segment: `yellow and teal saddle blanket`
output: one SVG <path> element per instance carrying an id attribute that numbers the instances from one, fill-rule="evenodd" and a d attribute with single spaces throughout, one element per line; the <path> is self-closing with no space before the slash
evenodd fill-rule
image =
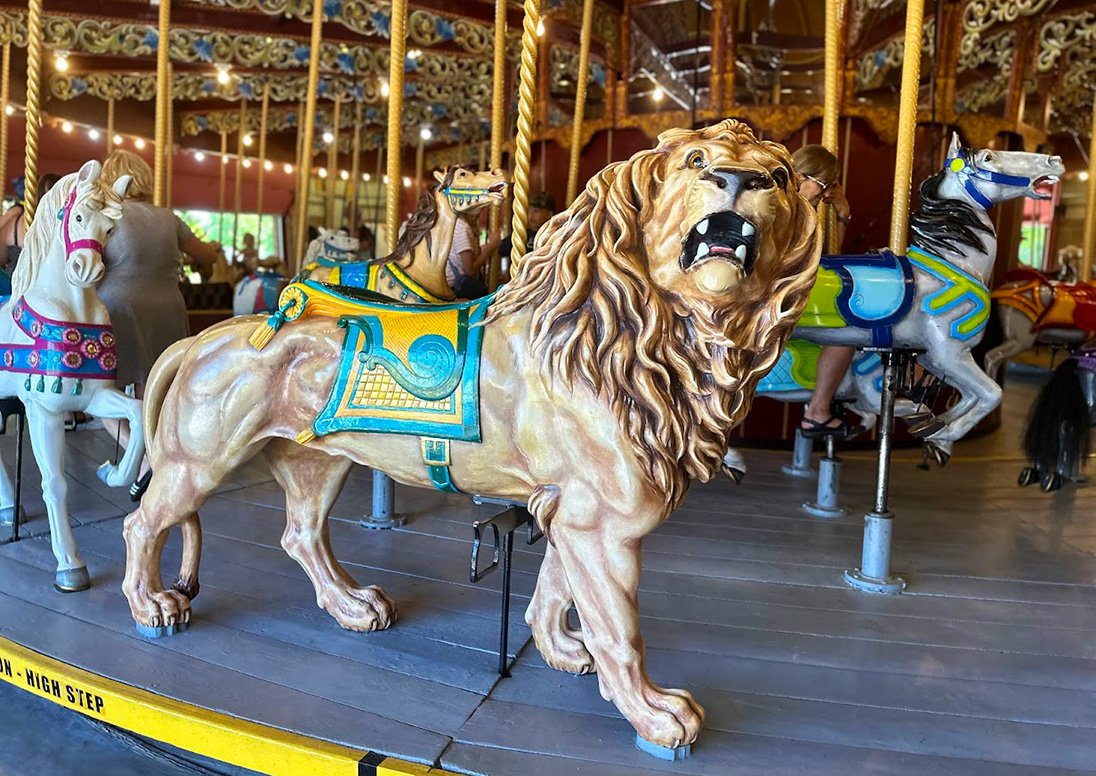
<path id="1" fill-rule="evenodd" d="M 418 303 L 439 304 L 445 301 L 432 294 L 414 280 L 396 264 L 390 262 L 381 264 L 368 261 L 340 263 L 334 267 L 326 280 L 330 284 L 373 291 L 399 301 Z"/>
<path id="2" fill-rule="evenodd" d="M 984 330 L 990 313 L 990 297 L 988 289 L 981 280 L 953 264 L 911 245 L 907 256 L 899 256 L 887 250 L 874 254 L 825 256 L 821 259 L 816 282 L 798 326 L 802 328 L 838 328 L 851 327 L 870 330 L 873 346 L 886 348 L 893 346 L 893 327 L 907 315 L 918 300 L 914 269 L 921 271 L 941 282 L 942 287 L 920 300 L 921 309 L 930 316 L 947 314 L 960 305 L 967 305 L 967 311 L 950 323 L 949 332 L 952 337 L 963 340 L 970 339 Z"/>
<path id="3" fill-rule="evenodd" d="M 483 331 L 481 324 L 494 295 L 475 301 L 440 305 L 400 304 L 377 294 L 306 280 L 291 284 L 281 295 L 279 311 L 251 337 L 252 344 L 261 350 L 283 323 L 317 315 L 336 318 L 345 332 L 338 373 L 324 407 L 297 441 L 306 443 L 317 437 L 340 432 L 386 433 L 421 437 L 423 460 L 434 483 L 440 489 L 458 492 L 449 474 L 450 441 L 480 442 L 479 383 Z"/>

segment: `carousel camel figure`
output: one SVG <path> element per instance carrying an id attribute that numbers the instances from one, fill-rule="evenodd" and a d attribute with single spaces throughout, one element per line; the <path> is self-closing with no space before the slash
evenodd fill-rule
<path id="1" fill-rule="evenodd" d="M 306 263 L 305 270 L 312 280 L 373 291 L 406 303 L 438 303 L 455 300 L 445 272 L 458 217 L 475 215 L 491 204 L 498 204 L 504 200 L 508 186 L 506 174 L 503 170 L 473 171 L 457 166 L 444 172 L 434 171 L 435 184 L 422 194 L 391 255 L 377 260 L 353 261 L 334 261 L 320 258 Z"/>
<path id="2" fill-rule="evenodd" d="M 997 253 L 997 237 L 987 210 L 994 204 L 1022 197 L 1045 198 L 1035 187 L 1065 173 L 1061 158 L 1032 153 L 983 150 L 974 152 L 961 146 L 958 135 L 953 135 L 944 169 L 921 184 L 921 206 L 911 217 L 911 242 L 907 257 L 889 253 L 822 257 L 820 272 L 792 341 L 803 340 L 820 345 L 844 345 L 924 350 L 917 362 L 958 391 L 959 400 L 938 418 L 925 411 L 922 417 L 926 451 L 942 466 L 950 458 L 953 444 L 1000 404 L 1001 388 L 981 370 L 970 351 L 980 342 L 989 316 L 989 280 Z M 746 473 L 741 452 L 730 449 L 725 460 L 726 471 L 736 482 Z M 896 416 L 910 416 L 922 408 L 909 401 L 896 404 Z M 867 382 L 874 406 L 878 406 L 879 368 Z M 787 392 L 793 401 L 801 401 L 803 395 Z"/>
<path id="3" fill-rule="evenodd" d="M 993 291 L 1004 338 L 1003 342 L 985 355 L 986 374 L 996 380 L 1001 367 L 1011 358 L 1039 344 L 1057 348 L 1074 348 L 1096 337 L 1096 286 L 1090 282 L 1077 282 L 1076 264 L 1084 254 L 1078 246 L 1067 246 L 1058 252 L 1059 272 L 1057 278 L 1052 279 L 1035 270 L 1023 269 L 1010 273 L 1010 280 Z"/>
<path id="4" fill-rule="evenodd" d="M 11 299 L 0 309 L 0 396 L 19 398 L 25 406 L 33 452 L 42 477 L 42 489 L 50 527 L 52 548 L 57 561 L 54 585 L 64 593 L 87 589 L 91 581 L 72 534 L 67 506 L 67 485 L 64 473 L 64 413 L 78 411 L 105 418 L 125 419 L 130 423 L 132 442 L 117 465 L 103 464 L 98 471 L 101 480 L 113 487 L 127 486 L 136 479 L 144 452 L 141 404 L 114 388 L 117 360 L 109 316 L 95 289 L 104 272 L 103 249 L 122 211 L 122 200 L 131 177 L 122 175 L 111 189 L 100 184 L 101 164 L 90 160 L 76 173 L 65 176 L 42 199 L 27 234 L 24 251 L 13 275 Z M 11 517 L 14 489 L 4 467 L 0 465 L 0 503 Z"/>
<path id="5" fill-rule="evenodd" d="M 542 655 L 556 669 L 577 673 L 597 672 L 600 689 L 648 742 L 672 748 L 696 740 L 704 713 L 686 690 L 661 689 L 647 676 L 637 605 L 642 540 L 680 504 L 693 480 L 707 481 L 719 472 L 729 433 L 748 411 L 756 383 L 775 364 L 814 283 L 820 244 L 815 211 L 799 193 L 785 148 L 757 140 L 747 126 L 728 120 L 700 131 L 666 131 L 655 148 L 603 169 L 520 262 L 514 279 L 492 298 L 451 305 L 382 304 L 366 291 L 344 296 L 341 289 L 304 279 L 284 291 L 282 320 L 232 319 L 170 347 L 150 374 L 145 407 L 154 475 L 139 508 L 124 521 L 127 561 L 123 589 L 139 626 L 173 632 L 191 619 L 190 601 L 182 590 L 196 582 L 197 560 L 181 586 L 164 589 L 159 560 L 166 532 L 174 525 L 196 526 L 200 506 L 237 466 L 262 452 L 287 495 L 287 526 L 281 544 L 309 575 L 319 604 L 345 628 L 364 631 L 386 628 L 396 620 L 395 604 L 379 587 L 358 585 L 334 558 L 328 540 L 326 517 L 353 463 L 380 468 L 402 484 L 451 490 L 525 503 L 550 540 L 527 617 Z M 448 433 L 418 418 L 441 410 L 462 415 Z M 377 383 L 412 407 L 390 408 L 365 385 Z M 574 603 L 582 629 L 571 629 L 566 614 Z"/>

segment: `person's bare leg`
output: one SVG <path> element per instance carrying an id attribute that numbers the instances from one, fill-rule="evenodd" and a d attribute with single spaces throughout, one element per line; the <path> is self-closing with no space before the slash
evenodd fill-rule
<path id="1" fill-rule="evenodd" d="M 805 418 L 820 423 L 825 423 L 831 416 L 831 406 L 837 389 L 850 366 L 855 350 L 852 346 L 825 346 L 819 355 L 817 365 L 816 387 L 804 414 Z M 833 423 L 827 424 L 835 427 L 840 425 L 840 419 L 835 419 Z"/>

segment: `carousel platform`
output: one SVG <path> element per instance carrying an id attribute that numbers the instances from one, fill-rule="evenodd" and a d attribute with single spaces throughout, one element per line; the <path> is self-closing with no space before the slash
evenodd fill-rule
<path id="1" fill-rule="evenodd" d="M 827 522 L 800 511 L 814 484 L 779 474 L 788 453 L 748 451 L 751 472 L 741 487 L 724 480 L 692 489 L 685 506 L 646 543 L 641 601 L 651 674 L 662 685 L 690 688 L 707 710 L 706 729 L 687 760 L 665 763 L 635 749 L 632 729 L 598 693 L 596 678 L 568 676 L 545 667 L 522 619 L 542 549 L 515 543 L 511 623 L 512 678 L 495 673 L 500 575 L 473 586 L 467 579 L 473 520 L 491 513 L 462 497 L 398 488 L 397 500 L 409 523 L 401 530 L 372 533 L 356 524 L 370 500 L 368 471 L 356 471 L 334 511 L 330 534 L 336 553 L 359 582 L 381 584 L 399 602 L 400 620 L 391 630 L 372 634 L 347 633 L 315 605 L 308 580 L 279 547 L 284 508 L 281 492 L 258 464 L 242 471 L 203 510 L 202 586 L 188 631 L 153 642 L 137 636 L 120 588 L 124 560 L 120 526 L 128 495 L 99 485 L 94 468 L 115 450 L 102 430 L 69 433 L 70 502 L 95 587 L 81 594 L 61 595 L 51 588 L 53 566 L 32 459 L 28 457 L 25 539 L 0 547 L 0 675 L 5 658 L 76 688 L 87 682 L 90 706 L 54 701 L 96 716 L 94 697 L 137 707 L 135 732 L 163 740 L 174 727 L 194 730 L 195 750 L 239 765 L 284 772 L 294 756 L 295 773 L 464 773 L 523 776 L 658 774 L 888 774 L 1025 776 L 1093 772 L 1096 757 L 1096 488 L 1068 485 L 1055 496 L 1016 487 L 1018 427 L 1034 388 L 1013 383 L 1007 391 L 1003 429 L 988 438 L 960 445 L 946 470 L 920 471 L 914 450 L 896 454 L 891 503 L 896 515 L 894 565 L 910 582 L 901 597 L 873 597 L 845 588 L 841 572 L 859 559 L 863 512 L 869 505 L 875 467 L 868 453 L 847 454 L 841 477 L 848 516 Z M 176 564 L 177 545 L 165 555 L 166 570 Z M 43 746 L 65 747 L 42 729 Z M 25 690 L 27 677 L 2 677 Z M 245 763 L 239 752 L 263 752 Z"/>

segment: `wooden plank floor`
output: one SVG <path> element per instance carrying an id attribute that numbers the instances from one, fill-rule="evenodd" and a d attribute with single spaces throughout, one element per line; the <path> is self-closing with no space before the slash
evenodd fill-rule
<path id="1" fill-rule="evenodd" d="M 707 709 L 706 729 L 688 761 L 665 764 L 635 750 L 630 727 L 598 693 L 596 677 L 573 677 L 548 669 L 534 648 L 521 615 L 535 583 L 542 547 L 516 543 L 511 631 L 514 677 L 499 682 L 494 672 L 499 579 L 472 586 L 466 577 L 473 518 L 490 514 L 462 497 L 400 488 L 399 505 L 411 518 L 405 530 L 368 533 L 355 523 L 370 501 L 368 471 L 356 471 L 334 510 L 331 533 L 336 552 L 359 582 L 382 585 L 400 604 L 400 622 L 382 634 L 343 632 L 316 604 L 306 577 L 279 547 L 285 499 L 261 464 L 245 468 L 203 509 L 202 589 L 189 631 L 154 643 L 136 637 L 120 585 L 125 557 L 120 532 L 128 495 L 98 484 L 94 466 L 113 454 L 113 444 L 101 430 L 70 433 L 68 465 L 75 530 L 96 585 L 89 593 L 61 597 L 49 588 L 53 566 L 32 462 L 27 469 L 28 540 L 0 547 L 0 634 L 75 665 L 182 700 L 340 743 L 466 772 L 508 776 L 655 774 L 1064 774 L 1096 771 L 1096 488 L 1071 486 L 1053 496 L 1017 488 L 1019 426 L 1035 388 L 1021 379 L 1007 391 L 1002 432 L 960 445 L 946 470 L 919 471 L 915 450 L 896 454 L 891 503 L 896 514 L 894 564 L 911 581 L 907 593 L 895 598 L 866 596 L 844 587 L 841 572 L 859 559 L 863 511 L 870 505 L 875 466 L 870 453 L 847 453 L 841 477 L 849 515 L 831 522 L 808 517 L 798 507 L 812 496 L 813 483 L 780 475 L 787 453 L 749 451 L 750 475 L 741 487 L 724 480 L 695 488 L 684 505 L 646 544 L 641 606 L 651 674 L 660 685 L 690 688 Z M 178 562 L 175 541 L 167 549 L 166 569 Z M 11 439 L 0 442 L 10 466 Z"/>

